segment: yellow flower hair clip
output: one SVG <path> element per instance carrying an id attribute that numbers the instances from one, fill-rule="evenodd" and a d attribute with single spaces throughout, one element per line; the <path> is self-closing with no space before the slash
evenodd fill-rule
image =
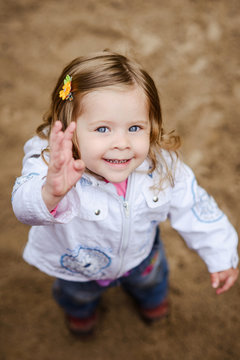
<path id="1" fill-rule="evenodd" d="M 71 90 L 71 85 L 72 77 L 69 75 L 68 74 L 64 80 L 64 84 L 61 91 L 59 93 L 59 97 L 63 99 L 61 100 L 67 100 L 71 101 L 73 100 L 73 96 Z"/>

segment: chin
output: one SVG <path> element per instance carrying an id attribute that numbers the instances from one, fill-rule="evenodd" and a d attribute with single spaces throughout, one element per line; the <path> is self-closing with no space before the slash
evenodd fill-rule
<path id="1" fill-rule="evenodd" d="M 123 177 L 106 177 L 106 180 L 112 183 L 120 183 L 124 181 L 129 177 L 127 176 Z"/>

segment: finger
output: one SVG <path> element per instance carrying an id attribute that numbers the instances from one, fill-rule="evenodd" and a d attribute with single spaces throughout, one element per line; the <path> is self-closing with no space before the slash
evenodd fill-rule
<path id="1" fill-rule="evenodd" d="M 229 290 L 233 285 L 236 279 L 235 280 L 235 276 L 231 276 L 227 278 L 223 286 L 217 289 L 216 292 L 218 294 L 224 293 L 225 292 Z"/>
<path id="2" fill-rule="evenodd" d="M 53 126 L 51 130 L 50 137 L 50 139 L 55 137 L 59 132 L 60 130 L 61 132 L 62 126 L 62 125 L 60 121 L 56 121 Z"/>
<path id="3" fill-rule="evenodd" d="M 211 283 L 213 288 L 218 288 L 220 284 L 220 280 L 219 273 L 212 273 L 211 276 Z"/>
<path id="4" fill-rule="evenodd" d="M 64 133 L 64 139 L 67 140 L 72 140 L 72 137 L 76 127 L 76 123 L 75 122 L 71 122 L 69 126 L 67 128 Z"/>
<path id="5" fill-rule="evenodd" d="M 76 169 L 73 180 L 74 185 L 77 183 L 82 176 L 84 172 L 84 168 L 82 166 L 80 169 Z"/>
<path id="6" fill-rule="evenodd" d="M 71 122 L 70 124 L 65 131 L 64 133 L 62 130 L 62 124 L 60 121 L 56 121 L 54 125 L 53 130 L 51 133 L 50 142 L 50 157 L 52 161 L 57 162 L 56 167 L 56 168 L 60 168 L 61 166 L 64 162 L 67 157 L 68 159 L 67 153 L 68 152 L 65 152 L 70 150 L 70 157 L 72 157 L 72 142 L 71 140 L 76 126 L 75 122 Z M 64 152 L 64 157 L 63 155 Z"/>
<path id="7" fill-rule="evenodd" d="M 56 153 L 53 159 L 52 163 L 51 168 L 57 171 L 61 170 L 61 168 L 62 168 L 65 161 L 65 157 L 63 153 L 61 152 L 57 153 Z"/>
<path id="8" fill-rule="evenodd" d="M 62 128 L 62 124 L 61 121 L 57 120 L 56 120 L 53 126 L 53 129 L 57 130 Z"/>
<path id="9" fill-rule="evenodd" d="M 52 142 L 50 144 L 50 164 L 55 164 L 57 168 L 58 167 L 57 163 L 61 164 L 64 158 L 62 150 L 63 138 L 63 134 L 62 132 L 58 134 L 57 135 L 57 136 L 53 138 Z"/>
<path id="10" fill-rule="evenodd" d="M 85 164 L 82 160 L 78 159 L 80 160 L 75 160 L 74 163 L 74 167 L 76 171 L 78 171 L 83 172 L 85 169 Z"/>
<path id="11" fill-rule="evenodd" d="M 60 147 L 61 149 L 61 145 L 63 138 L 63 132 L 61 131 L 62 127 L 62 125 L 60 121 L 56 121 L 51 131 L 49 140 L 50 150 L 52 152 L 59 151 Z"/>
<path id="12" fill-rule="evenodd" d="M 71 158 L 72 156 L 72 145 L 73 147 L 72 141 L 73 135 L 76 127 L 76 123 L 72 121 L 65 131 L 64 134 L 61 145 L 60 145 L 62 149 L 64 152 L 69 151 L 71 152 Z"/>

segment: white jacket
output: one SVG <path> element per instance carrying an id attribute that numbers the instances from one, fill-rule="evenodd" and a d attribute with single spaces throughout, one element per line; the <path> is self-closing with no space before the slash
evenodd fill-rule
<path id="1" fill-rule="evenodd" d="M 158 181 L 159 174 L 155 171 L 152 175 L 146 174 L 150 164 L 147 160 L 129 177 L 126 197 L 125 201 L 119 197 L 113 184 L 98 180 L 92 176 L 85 174 L 58 205 L 56 213 L 53 217 L 46 207 L 41 195 L 41 189 L 47 173 L 47 166 L 41 158 L 40 153 L 47 146 L 47 142 L 36 136 L 24 144 L 25 155 L 23 162 L 22 176 L 17 179 L 13 189 L 12 202 L 15 215 L 21 222 L 32 225 L 29 235 L 29 239 L 23 254 L 25 260 L 47 274 L 67 280 L 78 281 L 85 281 L 103 279 L 114 279 L 119 277 L 142 262 L 149 254 L 153 245 L 157 225 L 169 218 L 173 228 L 177 230 L 184 239 L 189 247 L 197 251 L 208 267 L 209 272 L 215 272 L 237 267 L 238 262 L 237 247 L 237 234 L 227 218 L 217 206 L 213 198 L 208 195 L 205 190 L 198 186 L 193 173 L 186 165 L 178 161 L 174 187 L 167 186 L 164 191 L 157 191 L 150 188 Z"/>

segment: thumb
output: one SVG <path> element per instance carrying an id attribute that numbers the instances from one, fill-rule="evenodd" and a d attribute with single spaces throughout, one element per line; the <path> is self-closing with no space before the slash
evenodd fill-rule
<path id="1" fill-rule="evenodd" d="M 85 169 L 85 163 L 80 159 L 74 161 L 74 166 L 77 171 L 84 171 Z"/>
<path id="2" fill-rule="evenodd" d="M 220 280 L 219 273 L 212 273 L 211 276 L 211 283 L 213 288 L 218 288 L 218 287 L 220 284 Z"/>

